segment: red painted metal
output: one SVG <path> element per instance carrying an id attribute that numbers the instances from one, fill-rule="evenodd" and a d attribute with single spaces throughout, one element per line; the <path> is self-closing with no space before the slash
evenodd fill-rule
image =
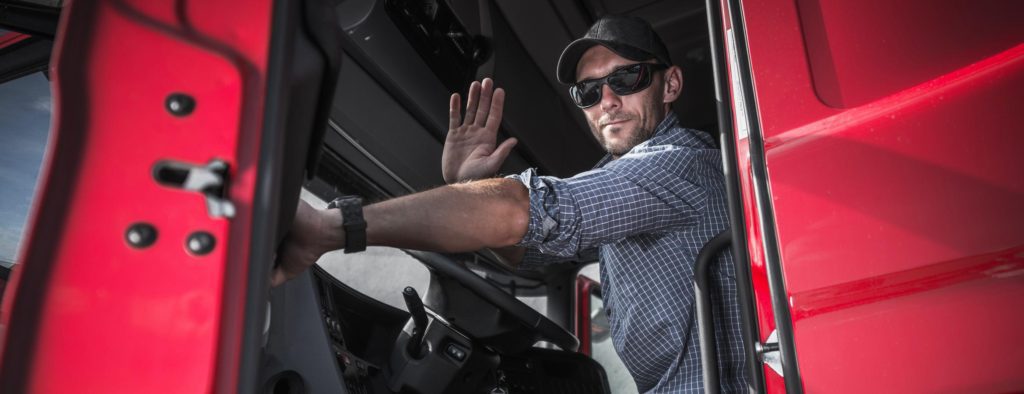
<path id="1" fill-rule="evenodd" d="M 575 284 L 575 290 L 576 301 L 574 304 L 574 333 L 579 340 L 580 344 L 579 352 L 588 355 L 592 355 L 591 324 L 591 294 L 596 290 L 600 290 L 600 283 L 590 278 L 583 275 L 578 275 Z"/>
<path id="2" fill-rule="evenodd" d="M 272 0 L 210 1 L 99 0 L 66 2 L 58 33 L 53 64 L 54 122 L 41 191 L 44 200 L 34 210 L 19 273 L 35 264 L 50 265 L 34 337 L 4 337 L 5 348 L 18 341 L 32 341 L 26 384 L 29 392 L 234 392 L 238 367 L 248 248 L 266 72 Z M 238 210 L 234 219 L 212 218 L 207 213 L 202 195 L 156 184 L 151 173 L 153 164 L 166 158 L 200 165 L 217 158 L 229 163 L 231 182 L 227 194 Z M 159 231 L 158 241 L 147 249 L 131 249 L 124 239 L 125 230 L 135 222 L 149 222 Z M 218 242 L 211 254 L 196 257 L 185 250 L 185 239 L 194 231 L 208 231 Z M 173 117 L 165 108 L 165 97 L 174 92 L 189 94 L 198 102 L 192 115 Z M 0 319 L 5 328 L 22 323 L 10 320 L 10 310 L 30 300 L 19 300 L 19 278 L 16 273 Z M 72 168 L 54 168 L 55 155 L 81 154 Z M 58 222 L 39 222 L 45 209 L 64 211 Z M 50 261 L 39 261 L 45 247 L 54 250 Z M 56 196 L 54 190 L 71 190 L 69 195 Z M 39 232 L 47 227 L 60 229 L 52 234 Z"/>
<path id="3" fill-rule="evenodd" d="M 31 36 L 26 34 L 15 32 L 7 32 L 0 35 L 0 48 L 2 48 L 10 46 L 29 38 Z"/>
<path id="4" fill-rule="evenodd" d="M 748 256 L 751 264 L 751 282 L 755 305 L 756 322 L 761 342 L 765 342 L 775 327 L 774 315 L 771 304 L 771 297 L 761 231 L 761 225 L 754 193 L 754 179 L 751 166 L 749 138 L 747 134 L 742 134 L 737 127 L 734 131 L 736 140 L 737 166 L 744 217 Z M 784 392 L 784 382 L 772 370 L 765 366 L 764 371 L 766 389 L 771 392 Z M 728 0 L 721 0 L 720 4 L 725 37 L 733 36 Z M 734 126 L 748 121 L 741 117 L 735 98 L 731 104 Z M 728 87 L 731 97 L 742 96 L 741 86 L 736 85 L 740 80 L 730 77 L 731 82 Z M 735 62 L 726 60 L 726 70 L 731 76 L 738 72 Z M 727 37 L 726 48 L 726 58 L 735 59 L 734 47 L 730 46 Z M 746 103 L 745 107 L 749 108 L 753 103 Z"/>
<path id="5" fill-rule="evenodd" d="M 757 108 L 765 142 L 770 191 L 803 384 L 808 392 L 1007 392 L 1024 390 L 1024 350 L 1014 345 L 1024 323 L 1024 253 L 1024 175 L 1024 156 L 1017 152 L 1024 142 L 1017 115 L 1024 98 L 1024 28 L 1014 16 L 1024 14 L 1022 4 L 987 5 L 963 1 L 859 2 L 802 0 L 743 2 Z M 757 226 L 748 229 L 762 339 L 771 325 L 759 262 Z M 744 149 L 745 140 L 739 141 L 742 188 L 753 186 Z M 781 381 L 766 369 L 768 391 L 781 391 Z M 748 224 L 755 209 L 748 189 L 744 190 Z"/>
<path id="6" fill-rule="evenodd" d="M 754 179 L 752 171 L 748 133 L 742 125 L 748 122 L 745 116 L 752 103 L 745 103 L 742 110 L 738 108 L 743 94 L 737 61 L 739 54 L 735 52 L 736 48 L 732 43 L 736 39 L 743 39 L 734 32 L 730 15 L 730 6 L 728 0 L 719 0 L 719 6 L 721 10 L 724 42 L 725 71 L 729 77 L 728 91 L 733 99 L 730 103 L 733 120 L 737 162 L 736 165 L 740 188 L 740 198 L 743 208 L 747 249 L 750 267 L 750 277 L 756 317 L 756 323 L 760 342 L 766 342 L 770 334 L 775 328 L 774 314 L 772 308 L 770 291 L 761 230 L 761 223 L 758 213 L 756 199 L 754 193 Z M 785 383 L 781 377 L 766 365 L 762 365 L 761 371 L 764 377 L 765 390 L 772 393 L 785 392 Z"/>

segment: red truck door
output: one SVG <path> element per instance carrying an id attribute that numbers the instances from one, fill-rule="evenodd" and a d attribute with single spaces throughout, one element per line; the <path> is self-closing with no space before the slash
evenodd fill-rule
<path id="1" fill-rule="evenodd" d="M 200 1 L 102 0 L 65 2 L 50 64 L 53 98 L 53 127 L 36 200 L 14 275 L 3 300 L 0 386 L 4 392 L 254 392 L 270 270 L 282 223 L 290 223 L 304 170 L 311 161 L 310 146 L 318 146 L 336 81 L 338 52 L 321 22 L 334 14 L 316 1 Z"/>
<path id="2" fill-rule="evenodd" d="M 838 0 L 756 1 L 719 1 L 725 65 L 719 80 L 728 81 L 723 94 L 732 110 L 737 173 L 743 200 L 744 228 L 749 252 L 760 343 L 770 342 L 765 357 L 764 375 L 767 391 L 850 392 L 1012 392 L 1024 390 L 1024 348 L 1014 345 L 1024 326 L 1024 191 L 1024 156 L 1019 151 L 1024 142 L 1019 116 L 1024 99 L 1024 4 L 1014 2 Z"/>

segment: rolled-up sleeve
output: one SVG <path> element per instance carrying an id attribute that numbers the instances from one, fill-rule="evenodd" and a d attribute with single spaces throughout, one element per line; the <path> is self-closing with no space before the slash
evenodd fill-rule
<path id="1" fill-rule="evenodd" d="M 635 234 L 664 232 L 694 223 L 703 209 L 706 197 L 703 188 L 688 180 L 686 168 L 693 158 L 688 156 L 688 150 L 663 145 L 628 154 L 601 167 L 566 179 L 539 175 L 532 169 L 509 177 L 520 180 L 528 189 L 530 197 L 530 217 L 527 231 L 519 246 L 534 248 L 540 253 L 561 257 L 574 256 L 585 250 L 620 240 Z"/>

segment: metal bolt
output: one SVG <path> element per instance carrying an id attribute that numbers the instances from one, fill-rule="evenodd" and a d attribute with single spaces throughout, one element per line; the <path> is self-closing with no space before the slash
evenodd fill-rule
<path id="1" fill-rule="evenodd" d="M 166 98 L 165 105 L 166 109 L 173 115 L 180 117 L 186 116 L 192 113 L 196 107 L 196 103 L 195 99 L 188 95 L 181 93 L 172 93 Z"/>
<path id="2" fill-rule="evenodd" d="M 215 238 L 210 233 L 203 231 L 198 231 L 191 234 L 186 241 L 186 247 L 189 252 L 195 255 L 204 255 L 212 251 L 215 245 Z"/>
<path id="3" fill-rule="evenodd" d="M 155 243 L 157 236 L 157 230 L 150 224 L 141 222 L 132 224 L 125 233 L 125 239 L 130 246 L 139 249 L 145 248 Z"/>

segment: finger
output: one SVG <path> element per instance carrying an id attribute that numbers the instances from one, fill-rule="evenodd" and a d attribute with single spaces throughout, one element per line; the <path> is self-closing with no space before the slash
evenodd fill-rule
<path id="1" fill-rule="evenodd" d="M 502 142 L 495 150 L 491 155 L 492 163 L 496 166 L 500 165 L 507 158 L 510 153 L 512 149 L 518 142 L 516 138 L 512 137 Z"/>
<path id="2" fill-rule="evenodd" d="M 502 119 L 505 95 L 505 91 L 499 87 L 494 92 L 490 107 L 490 110 L 485 123 L 483 126 L 489 130 L 496 132 L 500 125 Z"/>
<path id="3" fill-rule="evenodd" d="M 456 130 L 454 129 L 458 128 L 461 115 L 460 111 L 461 101 L 460 95 L 457 93 L 453 93 L 450 98 L 449 113 L 449 131 Z"/>
<path id="4" fill-rule="evenodd" d="M 493 87 L 493 81 L 489 78 L 484 78 L 481 84 L 481 94 L 479 104 L 477 108 L 477 113 L 475 117 L 475 124 L 481 127 L 483 127 L 487 120 L 490 110 Z"/>
<path id="5" fill-rule="evenodd" d="M 462 124 L 464 125 L 471 124 L 474 122 L 480 94 L 480 82 L 474 81 L 470 84 L 465 112 L 466 116 Z"/>

